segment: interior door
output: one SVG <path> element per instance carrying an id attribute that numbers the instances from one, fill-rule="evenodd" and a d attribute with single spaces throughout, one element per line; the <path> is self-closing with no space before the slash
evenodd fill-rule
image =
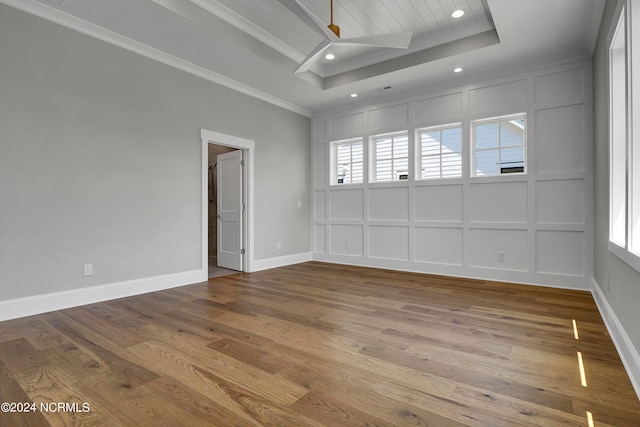
<path id="1" fill-rule="evenodd" d="M 243 242 L 242 217 L 243 210 L 242 185 L 242 149 L 217 156 L 217 184 L 218 190 L 217 233 L 218 238 L 217 245 L 217 262 L 219 267 L 242 271 L 243 267 L 242 240 Z"/>

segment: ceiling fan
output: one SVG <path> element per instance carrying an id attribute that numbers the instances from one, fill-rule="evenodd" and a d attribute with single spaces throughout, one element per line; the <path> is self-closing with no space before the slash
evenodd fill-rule
<path id="1" fill-rule="evenodd" d="M 282 4 L 310 27 L 322 35 L 325 39 L 314 48 L 311 52 L 299 65 L 294 71 L 294 73 L 301 73 L 307 71 L 320 57 L 326 50 L 333 46 L 362 46 L 373 47 L 396 48 L 404 49 L 408 48 L 412 37 L 412 32 L 405 32 L 341 39 L 340 36 L 340 28 L 333 23 L 333 0 L 330 0 L 330 23 L 328 26 L 317 17 L 298 0 L 277 0 Z"/>

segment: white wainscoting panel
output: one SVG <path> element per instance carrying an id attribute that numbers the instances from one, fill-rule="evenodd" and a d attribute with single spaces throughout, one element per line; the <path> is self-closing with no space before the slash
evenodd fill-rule
<path id="1" fill-rule="evenodd" d="M 368 226 L 369 238 L 369 256 L 373 258 L 377 258 L 408 261 L 409 255 L 409 228 L 398 226 Z"/>
<path id="2" fill-rule="evenodd" d="M 326 127 L 327 121 L 325 120 L 318 120 L 320 121 L 315 121 L 313 122 L 312 133 L 312 137 L 313 141 L 321 141 L 325 139 L 327 134 L 326 131 Z"/>
<path id="3" fill-rule="evenodd" d="M 315 191 L 314 194 L 314 219 L 319 220 L 326 220 L 326 191 Z"/>
<path id="4" fill-rule="evenodd" d="M 493 183 L 471 184 L 467 195 L 465 213 L 470 221 L 477 222 L 527 223 L 528 217 L 528 189 L 527 182 L 491 182 Z"/>
<path id="5" fill-rule="evenodd" d="M 369 131 L 376 131 L 393 127 L 406 127 L 408 120 L 408 106 L 407 102 L 402 104 L 371 110 L 368 113 L 368 127 Z"/>
<path id="6" fill-rule="evenodd" d="M 575 276 L 584 276 L 585 262 L 584 249 L 585 251 L 585 240 L 583 232 L 560 231 L 536 231 L 536 271 L 542 273 L 550 273 Z"/>
<path id="7" fill-rule="evenodd" d="M 527 100 L 527 80 L 517 80 L 519 81 L 508 82 L 475 89 L 469 92 L 469 113 L 472 114 L 497 111 L 505 109 L 523 110 L 526 106 Z"/>
<path id="8" fill-rule="evenodd" d="M 421 124 L 425 126 L 431 124 L 439 124 L 457 121 L 462 114 L 462 92 L 450 94 L 419 100 L 414 103 L 414 120 L 416 124 Z"/>
<path id="9" fill-rule="evenodd" d="M 326 144 L 314 144 L 313 149 L 315 162 L 314 175 L 314 183 L 316 187 L 322 187 L 326 185 L 328 180 L 327 180 L 329 168 L 329 165 L 327 157 L 327 148 Z"/>
<path id="10" fill-rule="evenodd" d="M 314 252 L 319 253 L 326 253 L 326 224 L 314 224 Z"/>
<path id="11" fill-rule="evenodd" d="M 539 76 L 535 78 L 535 104 L 560 103 L 568 101 L 578 101 L 584 99 L 584 70 L 581 68 L 567 71 L 558 72 Z"/>
<path id="12" fill-rule="evenodd" d="M 469 234 L 468 260 L 470 266 L 506 270 L 523 271 L 527 271 L 527 256 L 528 236 L 526 230 L 475 229 L 470 229 Z M 504 261 L 499 260 L 498 252 L 504 252 Z"/>
<path id="13" fill-rule="evenodd" d="M 459 184 L 454 184 L 450 185 L 432 185 L 415 187 L 414 191 L 415 221 L 462 221 L 463 215 L 463 186 Z"/>
<path id="14" fill-rule="evenodd" d="M 590 117 L 592 110 L 592 63 L 587 60 L 539 66 L 527 72 L 495 78 L 489 75 L 472 83 L 374 105 L 361 105 L 346 112 L 343 108 L 313 117 L 312 144 L 324 148 L 312 150 L 314 173 L 312 193 L 315 259 L 332 262 L 440 274 L 589 290 L 590 263 L 593 258 L 593 219 L 590 213 L 593 202 L 593 144 Z M 471 127 L 472 121 L 517 113 L 526 113 L 526 173 L 471 177 L 472 154 Z M 425 127 L 449 125 L 460 122 L 462 130 L 462 174 L 456 178 L 417 180 L 419 151 L 415 139 L 416 131 Z M 369 139 L 375 133 L 409 132 L 409 176 L 407 180 L 380 183 L 368 182 L 373 161 Z M 360 184 L 328 185 L 330 162 L 327 148 L 331 142 L 354 137 L 364 140 L 364 182 Z M 322 168 L 328 172 L 323 176 L 316 170 Z M 319 128 L 327 131 L 323 140 Z"/>
<path id="15" fill-rule="evenodd" d="M 359 225 L 340 225 L 332 224 L 330 228 L 331 254 L 336 254 L 356 256 L 363 256 L 363 226 Z"/>
<path id="16" fill-rule="evenodd" d="M 537 181 L 536 186 L 536 220 L 538 224 L 584 224 L 586 207 L 585 196 L 585 184 L 583 179 L 572 179 L 570 180 L 559 180 Z"/>
<path id="17" fill-rule="evenodd" d="M 536 111 L 535 124 L 536 144 L 535 148 L 536 154 L 536 165 L 538 173 L 550 173 L 583 172 L 585 168 L 585 122 L 584 105 L 574 105 L 540 110 Z"/>
<path id="18" fill-rule="evenodd" d="M 460 228 L 445 228 L 415 227 L 414 232 L 414 259 L 418 262 L 455 265 L 462 266 L 463 258 L 463 230 Z"/>
<path id="19" fill-rule="evenodd" d="M 331 199 L 330 203 L 331 209 L 330 219 L 347 220 L 363 220 L 363 189 L 354 189 L 352 190 L 335 190 L 331 192 Z"/>
<path id="20" fill-rule="evenodd" d="M 329 136 L 333 139 L 339 139 L 348 138 L 360 135 L 364 129 L 364 113 L 363 112 L 332 118 L 329 122 Z"/>
<path id="21" fill-rule="evenodd" d="M 408 215 L 409 189 L 406 187 L 401 187 L 397 188 L 373 188 L 369 190 L 369 204 L 368 217 L 372 220 L 408 220 Z"/>

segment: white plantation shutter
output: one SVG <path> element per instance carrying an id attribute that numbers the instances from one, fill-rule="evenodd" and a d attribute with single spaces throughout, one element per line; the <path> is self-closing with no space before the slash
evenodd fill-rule
<path id="1" fill-rule="evenodd" d="M 526 173 L 526 118 L 524 114 L 509 116 L 480 120 L 472 123 L 473 153 L 473 176 L 487 176 L 511 173 Z"/>
<path id="2" fill-rule="evenodd" d="M 372 138 L 373 153 L 374 157 L 373 166 L 374 171 L 373 178 L 374 182 L 384 182 L 408 179 L 408 154 L 409 150 L 408 143 L 408 131 L 394 134 L 378 136 Z"/>
<path id="3" fill-rule="evenodd" d="M 417 139 L 419 142 L 419 147 L 420 171 L 418 179 L 451 178 L 461 176 L 462 166 L 462 130 L 460 125 L 449 125 L 445 126 L 419 130 L 417 133 Z"/>
<path id="4" fill-rule="evenodd" d="M 333 178 L 335 184 L 345 184 L 362 183 L 364 174 L 363 162 L 364 160 L 362 139 L 356 139 L 354 140 L 342 141 L 334 142 L 335 160 L 335 175 Z"/>

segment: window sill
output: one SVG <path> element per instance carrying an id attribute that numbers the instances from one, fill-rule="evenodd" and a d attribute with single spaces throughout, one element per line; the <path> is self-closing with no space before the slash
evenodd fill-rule
<path id="1" fill-rule="evenodd" d="M 624 262 L 634 269 L 640 274 L 640 257 L 621 247 L 613 242 L 609 241 L 608 246 L 609 251 Z"/>
<path id="2" fill-rule="evenodd" d="M 362 183 L 338 183 L 334 184 L 329 184 L 330 189 L 347 188 L 361 188 L 365 185 Z"/>

